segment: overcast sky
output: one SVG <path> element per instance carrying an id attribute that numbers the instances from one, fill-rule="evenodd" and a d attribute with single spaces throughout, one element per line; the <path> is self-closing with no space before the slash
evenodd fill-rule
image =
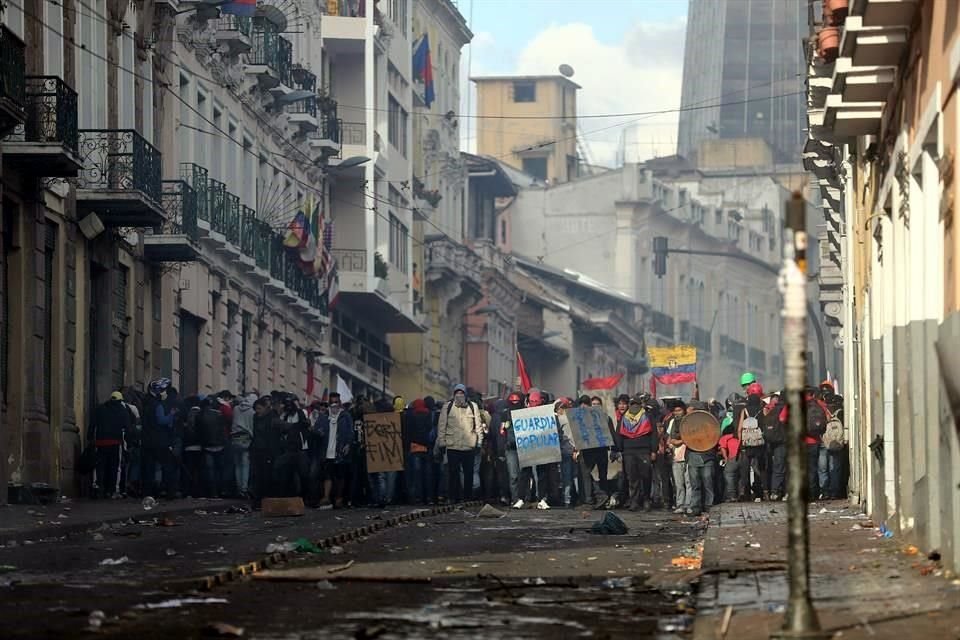
<path id="1" fill-rule="evenodd" d="M 575 70 L 574 80 L 583 87 L 578 96 L 579 114 L 635 113 L 679 107 L 684 35 L 688 0 L 459 0 L 457 5 L 475 33 L 473 43 L 464 49 L 462 57 L 462 113 L 475 113 L 475 99 L 467 91 L 467 77 L 496 74 L 555 74 L 560 63 L 570 64 Z M 582 119 L 579 127 L 593 163 L 613 165 L 623 130 L 630 128 L 631 151 L 641 159 L 675 153 L 677 113 L 652 116 Z M 470 120 L 463 141 L 467 149 L 474 150 L 475 127 L 495 127 L 495 121 Z"/>

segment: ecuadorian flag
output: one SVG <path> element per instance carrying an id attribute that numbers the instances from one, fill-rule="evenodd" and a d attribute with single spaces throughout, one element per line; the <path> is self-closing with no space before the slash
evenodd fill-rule
<path id="1" fill-rule="evenodd" d="M 659 384 L 674 384 L 687 383 L 696 381 L 696 348 L 688 345 L 680 345 L 667 347 L 648 347 L 648 357 L 652 375 Z"/>

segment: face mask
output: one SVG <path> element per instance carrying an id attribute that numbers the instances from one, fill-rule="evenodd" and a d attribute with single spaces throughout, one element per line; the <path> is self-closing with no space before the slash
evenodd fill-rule
<path id="1" fill-rule="evenodd" d="M 454 400 L 455 404 L 459 407 L 463 407 L 467 405 L 466 395 L 459 393 L 454 395 Z"/>

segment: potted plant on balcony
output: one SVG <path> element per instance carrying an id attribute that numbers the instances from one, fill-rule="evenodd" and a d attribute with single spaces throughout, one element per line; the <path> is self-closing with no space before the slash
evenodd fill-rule
<path id="1" fill-rule="evenodd" d="M 824 24 L 828 26 L 842 26 L 848 13 L 849 0 L 825 0 L 823 6 L 823 12 Z"/>
<path id="2" fill-rule="evenodd" d="M 375 277 L 386 280 L 389 274 L 389 267 L 380 252 L 374 252 L 374 273 Z"/>
<path id="3" fill-rule="evenodd" d="M 840 35 L 840 28 L 833 26 L 822 28 L 818 35 L 818 55 L 827 62 L 833 62 L 837 57 L 839 53 Z"/>

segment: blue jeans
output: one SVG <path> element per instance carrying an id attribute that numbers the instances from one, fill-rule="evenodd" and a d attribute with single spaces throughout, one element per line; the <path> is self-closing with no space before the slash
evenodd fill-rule
<path id="1" fill-rule="evenodd" d="M 525 489 L 522 491 L 519 483 L 520 479 L 520 469 L 517 449 L 506 449 L 506 462 L 511 503 L 515 503 L 518 500 L 525 497 Z"/>
<path id="2" fill-rule="evenodd" d="M 233 443 L 232 448 L 234 465 L 233 466 L 237 493 L 242 495 L 246 494 L 249 488 L 250 466 L 250 454 L 249 447 Z"/>
<path id="3" fill-rule="evenodd" d="M 817 444 L 807 444 L 807 459 L 808 481 L 809 498 L 814 501 L 819 495 L 819 483 L 820 477 L 819 472 L 820 462 L 820 452 L 821 446 L 818 442 Z M 826 468 L 823 473 L 826 475 Z"/>
<path id="4" fill-rule="evenodd" d="M 691 490 L 689 509 L 698 514 L 704 510 L 709 510 L 714 503 L 714 470 L 716 463 L 716 458 L 714 453 L 706 454 L 692 451 L 688 451 L 686 455 L 687 465 L 690 480 Z"/>
<path id="5" fill-rule="evenodd" d="M 368 474 L 370 486 L 370 501 L 375 504 L 383 505 L 392 504 L 394 500 L 398 472 L 394 471 L 386 472 L 372 473 Z"/>
<path id="6" fill-rule="evenodd" d="M 574 479 L 576 472 L 577 466 L 573 459 L 572 455 L 563 454 L 561 462 L 561 471 L 563 487 L 563 500 L 564 506 L 571 506 L 574 484 Z"/>
<path id="7" fill-rule="evenodd" d="M 410 499 L 413 503 L 431 503 L 436 501 L 436 484 L 434 478 L 434 465 L 429 452 L 408 453 L 406 471 L 408 486 L 408 492 Z"/>
<path id="8" fill-rule="evenodd" d="M 841 457 L 846 450 L 832 451 L 820 444 L 818 462 L 818 476 L 820 488 L 820 493 L 832 498 L 843 498 L 841 486 Z"/>

